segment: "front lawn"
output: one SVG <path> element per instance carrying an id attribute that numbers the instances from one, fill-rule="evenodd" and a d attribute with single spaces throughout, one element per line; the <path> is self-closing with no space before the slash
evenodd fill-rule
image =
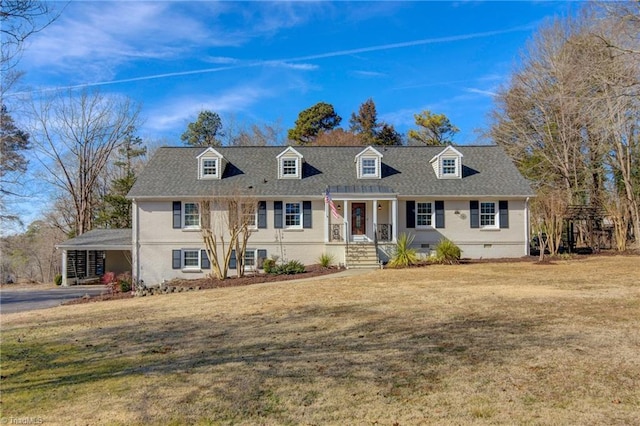
<path id="1" fill-rule="evenodd" d="M 640 424 L 640 257 L 606 256 L 539 264 L 524 262 L 434 266 L 401 270 L 377 270 L 353 278 L 328 277 L 316 281 L 289 283 L 285 282 L 62 307 L 25 313 L 2 315 L 2 418 L 7 419 L 40 419 L 46 424 L 387 424 Z"/>

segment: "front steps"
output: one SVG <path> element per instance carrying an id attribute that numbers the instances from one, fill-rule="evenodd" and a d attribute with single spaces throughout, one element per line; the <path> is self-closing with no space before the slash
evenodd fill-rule
<path id="1" fill-rule="evenodd" d="M 373 243 L 350 243 L 346 248 L 346 265 L 347 269 L 376 269 L 380 268 L 377 258 L 376 248 Z"/>

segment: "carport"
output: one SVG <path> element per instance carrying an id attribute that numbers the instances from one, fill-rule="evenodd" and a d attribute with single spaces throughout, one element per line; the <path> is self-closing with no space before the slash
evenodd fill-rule
<path id="1" fill-rule="evenodd" d="M 95 229 L 57 245 L 56 248 L 62 250 L 62 285 L 67 286 L 77 284 L 84 284 L 99 283 L 102 276 L 107 272 L 114 272 L 116 275 L 127 272 L 131 273 L 131 259 L 132 233 L 131 229 Z"/>

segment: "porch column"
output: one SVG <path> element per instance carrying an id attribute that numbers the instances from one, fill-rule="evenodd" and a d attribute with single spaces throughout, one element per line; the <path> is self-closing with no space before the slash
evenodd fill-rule
<path id="1" fill-rule="evenodd" d="M 324 242 L 327 243 L 329 242 L 329 227 L 330 229 L 329 223 L 330 219 L 329 214 L 329 206 L 327 202 L 325 201 L 324 205 L 325 209 L 324 232 Z"/>
<path id="2" fill-rule="evenodd" d="M 397 220 L 397 203 L 398 205 L 397 199 L 393 199 L 391 203 L 392 212 L 392 242 L 397 242 L 398 225 Z"/>
<path id="3" fill-rule="evenodd" d="M 375 238 L 375 236 L 377 232 L 378 212 L 377 214 L 378 209 L 377 208 L 378 204 L 378 200 L 373 199 L 373 234 Z"/>
<path id="4" fill-rule="evenodd" d="M 349 201 L 345 199 L 344 202 L 344 213 L 343 217 L 344 225 L 344 236 L 345 242 L 349 241 L 349 227 L 348 225 L 350 220 L 349 205 Z"/>
<path id="5" fill-rule="evenodd" d="M 67 271 L 67 250 L 63 248 L 62 253 L 62 268 L 61 272 L 62 278 L 62 286 L 68 286 Z"/>

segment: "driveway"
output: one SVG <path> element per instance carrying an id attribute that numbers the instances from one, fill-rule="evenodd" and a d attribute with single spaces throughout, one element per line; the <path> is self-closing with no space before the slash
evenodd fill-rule
<path id="1" fill-rule="evenodd" d="M 19 288 L 12 289 L 5 287 L 0 290 L 0 313 L 12 313 L 21 312 L 58 306 L 66 301 L 82 297 L 86 294 L 93 296 L 99 295 L 106 291 L 106 287 L 102 285 L 80 285 L 82 286 L 63 287 L 47 288 L 41 289 L 37 287 Z"/>

